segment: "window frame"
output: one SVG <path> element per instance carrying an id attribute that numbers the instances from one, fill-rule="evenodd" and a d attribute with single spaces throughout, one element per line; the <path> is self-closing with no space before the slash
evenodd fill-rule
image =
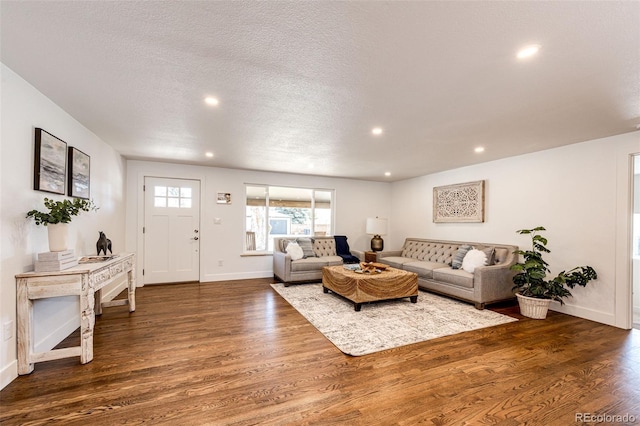
<path id="1" fill-rule="evenodd" d="M 282 185 L 267 184 L 245 183 L 244 206 L 244 231 L 243 252 L 246 254 L 272 254 L 274 250 L 269 248 L 270 239 L 269 228 L 266 224 L 270 222 L 270 203 L 272 188 L 282 188 L 287 189 L 311 191 L 310 198 L 311 205 L 310 226 L 312 232 L 310 236 L 315 235 L 316 223 L 316 192 L 324 192 L 330 194 L 329 206 L 330 223 L 327 235 L 334 235 L 335 227 L 335 189 L 329 188 L 306 187 Z M 247 232 L 257 232 L 252 230 L 248 229 L 247 213 L 249 194 L 248 196 L 248 188 L 264 188 L 265 213 L 263 226 L 265 246 L 265 250 L 247 250 Z M 275 238 L 302 236 L 297 234 L 278 234 Z M 255 239 L 258 240 L 257 234 Z"/>

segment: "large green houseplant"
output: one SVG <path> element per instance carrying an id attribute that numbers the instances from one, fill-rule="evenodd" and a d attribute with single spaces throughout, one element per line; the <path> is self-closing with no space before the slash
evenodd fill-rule
<path id="1" fill-rule="evenodd" d="M 550 301 L 554 300 L 564 304 L 564 298 L 572 296 L 568 288 L 573 289 L 576 285 L 584 287 L 588 282 L 597 278 L 597 272 L 590 266 L 580 266 L 567 271 L 561 271 L 554 279 L 546 280 L 549 271 L 548 264 L 542 257 L 543 253 L 551 253 L 547 246 L 548 240 L 539 233 L 545 231 L 544 227 L 540 226 L 532 229 L 524 229 L 515 231 L 519 234 L 531 235 L 532 245 L 531 250 L 516 250 L 515 254 L 522 256 L 524 261 L 512 265 L 511 269 L 518 272 L 513 278 L 514 285 L 520 306 L 523 315 L 538 319 L 545 319 Z"/>
<path id="2" fill-rule="evenodd" d="M 71 222 L 73 216 L 77 216 L 83 211 L 87 212 L 98 209 L 93 202 L 89 200 L 76 198 L 71 201 L 67 199 L 61 201 L 57 201 L 48 198 L 44 198 L 44 204 L 48 212 L 39 211 L 35 209 L 28 212 L 26 217 L 34 219 L 36 225 L 43 225 L 48 228 L 49 246 L 49 251 L 63 251 L 67 249 L 67 224 Z"/>

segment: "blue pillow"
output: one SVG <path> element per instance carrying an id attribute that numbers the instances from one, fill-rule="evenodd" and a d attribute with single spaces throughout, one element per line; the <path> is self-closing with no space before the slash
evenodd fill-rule
<path id="1" fill-rule="evenodd" d="M 452 269 L 460 269 L 462 265 L 464 258 L 468 251 L 472 249 L 472 246 L 468 245 L 463 245 L 458 248 L 458 249 L 456 253 L 453 258 L 452 265 L 451 264 Z"/>

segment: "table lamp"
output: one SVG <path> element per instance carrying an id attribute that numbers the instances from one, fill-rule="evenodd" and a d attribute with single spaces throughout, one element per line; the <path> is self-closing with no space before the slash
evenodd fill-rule
<path id="1" fill-rule="evenodd" d="M 380 218 L 376 217 L 377 218 L 367 218 L 366 227 L 366 234 L 374 235 L 371 241 L 371 250 L 375 252 L 383 250 L 383 240 L 379 235 L 385 235 L 387 231 L 387 219 Z"/>

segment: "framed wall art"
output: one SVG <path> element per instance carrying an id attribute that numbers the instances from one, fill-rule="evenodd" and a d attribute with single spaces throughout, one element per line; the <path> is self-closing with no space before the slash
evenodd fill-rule
<path id="1" fill-rule="evenodd" d="M 71 146 L 68 151 L 69 176 L 68 183 L 68 195 L 78 198 L 88 199 L 90 195 L 90 156 Z"/>
<path id="2" fill-rule="evenodd" d="M 217 204 L 231 204 L 231 193 L 222 192 L 218 192 L 217 195 Z"/>
<path id="3" fill-rule="evenodd" d="M 34 189 L 36 190 L 64 195 L 65 191 L 67 148 L 67 144 L 63 141 L 40 128 L 35 128 L 35 135 L 34 178 Z"/>
<path id="4" fill-rule="evenodd" d="M 444 186 L 433 187 L 433 223 L 469 222 L 484 222 L 484 180 Z"/>

